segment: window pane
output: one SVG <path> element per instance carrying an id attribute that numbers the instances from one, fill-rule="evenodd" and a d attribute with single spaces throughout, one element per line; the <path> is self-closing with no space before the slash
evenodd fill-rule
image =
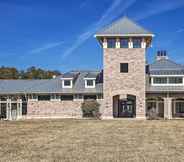
<path id="1" fill-rule="evenodd" d="M 153 78 L 153 83 L 156 84 L 167 84 L 167 77 L 157 77 Z"/>
<path id="2" fill-rule="evenodd" d="M 127 39 L 120 39 L 120 48 L 128 48 L 128 46 L 129 40 Z"/>
<path id="3" fill-rule="evenodd" d="M 96 95 L 85 95 L 84 98 L 84 100 L 96 100 Z"/>
<path id="4" fill-rule="evenodd" d="M 62 95 L 61 98 L 62 101 L 68 101 L 73 100 L 73 95 Z"/>
<path id="5" fill-rule="evenodd" d="M 169 83 L 172 84 L 182 84 L 183 82 L 183 78 L 181 77 L 169 77 Z"/>
<path id="6" fill-rule="evenodd" d="M 128 73 L 128 63 L 121 63 L 120 66 L 120 72 L 123 73 Z"/>
<path id="7" fill-rule="evenodd" d="M 71 85 L 71 81 L 69 80 L 64 80 L 64 85 L 66 86 L 70 86 Z"/>
<path id="8" fill-rule="evenodd" d="M 107 39 L 107 42 L 108 48 L 115 48 L 116 46 L 116 39 Z"/>
<path id="9" fill-rule="evenodd" d="M 93 80 L 87 80 L 87 86 L 93 86 Z"/>
<path id="10" fill-rule="evenodd" d="M 38 96 L 38 101 L 49 101 L 50 99 L 50 95 L 40 95 L 42 96 Z"/>
<path id="11" fill-rule="evenodd" d="M 141 48 L 141 44 L 142 40 L 139 38 L 134 38 L 133 41 L 133 48 Z"/>

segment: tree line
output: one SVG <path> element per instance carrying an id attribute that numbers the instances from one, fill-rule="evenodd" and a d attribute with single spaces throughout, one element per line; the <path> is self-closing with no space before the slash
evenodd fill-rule
<path id="1" fill-rule="evenodd" d="M 25 69 L 27 70 L 19 70 L 14 67 L 6 67 L 2 66 L 1 68 L 0 66 L 0 79 L 50 79 L 54 77 L 52 76 L 57 76 L 61 74 L 60 72 L 56 70 L 52 71 L 50 70 L 46 70 L 39 68 L 33 67 L 35 66 Z"/>

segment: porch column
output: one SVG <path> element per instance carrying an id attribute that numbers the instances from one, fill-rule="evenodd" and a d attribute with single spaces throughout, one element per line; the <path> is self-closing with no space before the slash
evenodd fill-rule
<path id="1" fill-rule="evenodd" d="M 6 104 L 7 108 L 6 106 L 7 112 L 7 118 L 8 120 L 12 120 L 11 113 L 11 99 L 7 99 L 7 106 Z"/>
<path id="2" fill-rule="evenodd" d="M 164 98 L 164 118 L 167 119 L 172 119 L 172 98 L 166 97 L 168 98 Z"/>

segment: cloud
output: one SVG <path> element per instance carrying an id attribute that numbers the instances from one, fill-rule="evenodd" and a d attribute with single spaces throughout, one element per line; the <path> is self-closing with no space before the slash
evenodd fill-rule
<path id="1" fill-rule="evenodd" d="M 136 20 L 141 20 L 147 18 L 149 18 L 151 16 L 160 14 L 166 12 L 174 10 L 178 8 L 180 8 L 184 6 L 184 0 L 153 0 L 155 1 L 150 1 L 147 3 L 145 8 L 143 8 L 143 12 L 141 12 L 135 15 L 134 18 Z"/>
<path id="2" fill-rule="evenodd" d="M 176 33 L 180 33 L 184 32 L 184 28 L 181 28 L 177 30 Z"/>
<path id="3" fill-rule="evenodd" d="M 105 25 L 109 23 L 116 18 L 122 14 L 124 14 L 122 13 L 137 1 L 135 0 L 114 0 L 110 7 L 108 8 L 100 18 L 98 21 L 91 25 L 90 26 L 87 30 L 80 34 L 76 40 L 70 48 L 66 49 L 63 55 L 62 54 L 62 58 L 64 58 L 70 55 L 78 48 L 84 43 L 100 28 Z"/>
<path id="4" fill-rule="evenodd" d="M 29 53 L 34 54 L 36 54 L 50 49 L 53 48 L 57 47 L 63 44 L 63 41 L 59 42 L 54 42 L 44 45 L 41 47 L 33 49 L 30 51 L 29 52 Z"/>

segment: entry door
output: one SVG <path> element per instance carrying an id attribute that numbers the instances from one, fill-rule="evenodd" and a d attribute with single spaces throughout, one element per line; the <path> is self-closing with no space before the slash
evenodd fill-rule
<path id="1" fill-rule="evenodd" d="M 123 101 L 120 100 L 119 107 L 119 117 L 133 117 L 134 115 L 134 110 L 135 106 L 134 105 L 134 101 L 130 100 L 126 101 L 121 100 Z"/>

